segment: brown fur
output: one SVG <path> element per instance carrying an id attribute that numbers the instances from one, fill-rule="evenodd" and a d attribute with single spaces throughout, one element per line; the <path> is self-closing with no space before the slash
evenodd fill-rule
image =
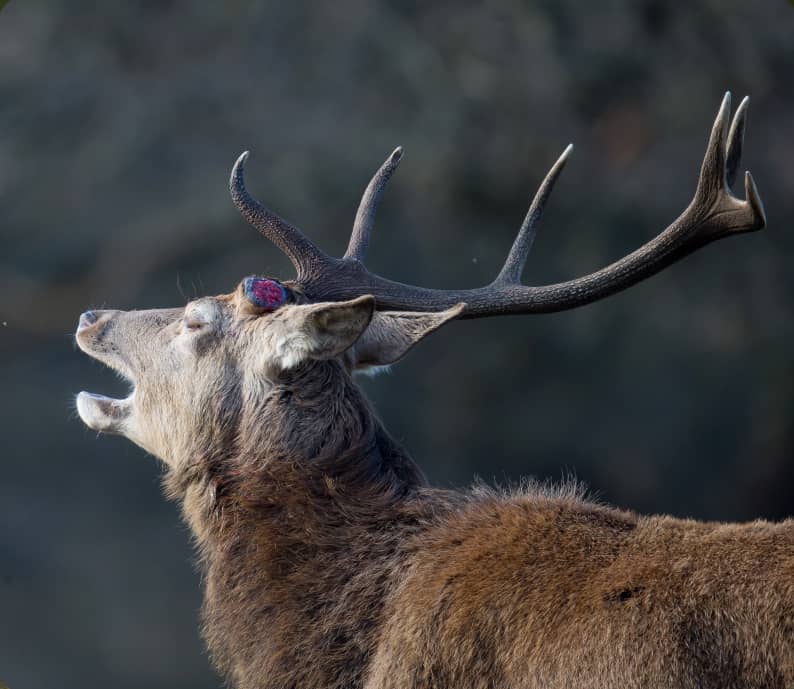
<path id="1" fill-rule="evenodd" d="M 230 348 L 191 345 L 190 371 L 213 380 L 211 386 L 194 385 L 192 407 L 175 387 L 160 399 L 138 371 L 129 426 L 112 428 L 155 450 L 168 464 L 166 483 L 195 534 L 205 574 L 204 633 L 216 667 L 239 689 L 523 688 L 787 688 L 794 684 L 794 522 L 731 525 L 635 515 L 590 502 L 570 486 L 556 491 L 533 487 L 502 493 L 479 487 L 464 493 L 429 488 L 416 465 L 383 429 L 351 378 L 349 357 L 308 358 L 293 367 L 252 376 L 252 354 L 241 356 L 242 343 L 255 341 L 251 327 L 277 329 L 292 318 L 288 308 L 254 321 L 233 310 L 234 298 L 224 297 L 217 331 Z M 123 335 L 126 321 L 142 315 L 114 313 L 77 336 L 81 347 L 121 370 L 131 369 L 138 322 Z M 177 329 L 162 342 L 183 342 L 171 312 L 145 331 L 148 343 L 169 328 Z M 160 424 L 153 436 L 145 433 L 158 412 L 177 414 L 170 432 Z M 116 363 L 106 351 L 110 338 L 125 360 Z M 100 411 L 80 414 L 95 424 Z M 192 440 L 178 439 L 182 426 Z M 364 314 L 364 302 L 351 307 Z"/>

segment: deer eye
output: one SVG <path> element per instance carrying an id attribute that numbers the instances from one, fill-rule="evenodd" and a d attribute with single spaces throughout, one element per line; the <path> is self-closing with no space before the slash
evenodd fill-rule
<path id="1" fill-rule="evenodd" d="M 186 329 L 193 331 L 198 330 L 207 325 L 206 321 L 196 315 L 186 315 L 183 320 L 183 324 Z"/>
<path id="2" fill-rule="evenodd" d="M 192 307 L 194 308 L 187 308 L 182 320 L 182 325 L 185 330 L 192 331 L 198 331 L 210 324 L 211 320 L 200 308 Z"/>

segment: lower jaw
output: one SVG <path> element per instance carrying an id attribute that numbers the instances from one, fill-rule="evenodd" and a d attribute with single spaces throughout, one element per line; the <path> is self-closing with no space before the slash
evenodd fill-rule
<path id="1" fill-rule="evenodd" d="M 78 394 L 76 401 L 77 410 L 81 419 L 89 428 L 100 432 L 119 433 L 130 412 L 133 394 L 124 399 L 116 399 L 93 393 L 83 391 Z"/>

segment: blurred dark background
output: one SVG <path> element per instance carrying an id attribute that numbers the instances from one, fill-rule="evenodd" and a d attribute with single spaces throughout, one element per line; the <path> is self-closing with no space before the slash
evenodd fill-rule
<path id="1" fill-rule="evenodd" d="M 386 276 L 433 287 L 475 286 L 490 280 L 503 260 L 539 180 L 570 140 L 578 147 L 552 198 L 524 279 L 537 284 L 567 279 L 600 267 L 649 240 L 689 203 L 713 116 L 725 89 L 752 96 L 744 167 L 752 169 L 768 211 L 769 229 L 710 246 L 651 280 L 603 302 L 559 315 L 457 322 L 429 340 L 390 374 L 363 383 L 385 420 L 438 485 L 464 486 L 476 475 L 500 483 L 526 475 L 555 480 L 573 472 L 606 501 L 634 510 L 710 519 L 780 518 L 794 512 L 794 231 L 794 8 L 786 2 L 617 0 L 592 4 L 568 0 L 467 2 L 125 2 L 13 0 L 0 14 L 0 419 L 2 424 L 0 506 L 0 679 L 13 688 L 218 687 L 196 631 L 200 581 L 177 509 L 160 496 L 157 462 L 126 441 L 89 432 L 74 414 L 72 396 L 82 388 L 114 395 L 124 389 L 111 373 L 75 350 L 71 337 L 79 313 L 89 307 L 177 306 L 193 296 L 229 291 L 246 273 L 292 274 L 287 261 L 237 215 L 227 193 L 227 173 L 239 152 L 251 148 L 250 189 L 332 253 L 343 252 L 361 192 L 372 173 L 397 143 L 407 152 L 381 207 L 369 264 Z"/>

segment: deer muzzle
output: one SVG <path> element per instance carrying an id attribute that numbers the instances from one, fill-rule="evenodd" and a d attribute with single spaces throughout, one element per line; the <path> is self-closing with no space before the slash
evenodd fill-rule
<path id="1" fill-rule="evenodd" d="M 76 341 L 81 350 L 120 373 L 129 380 L 129 369 L 120 354 L 120 348 L 113 340 L 116 319 L 124 312 L 116 311 L 87 311 L 80 315 L 75 336 Z M 122 433 L 124 424 L 131 413 L 134 394 L 134 390 L 125 399 L 115 399 L 102 395 L 83 391 L 78 394 L 76 400 L 77 411 L 82 421 L 92 430 L 109 433 Z"/>

